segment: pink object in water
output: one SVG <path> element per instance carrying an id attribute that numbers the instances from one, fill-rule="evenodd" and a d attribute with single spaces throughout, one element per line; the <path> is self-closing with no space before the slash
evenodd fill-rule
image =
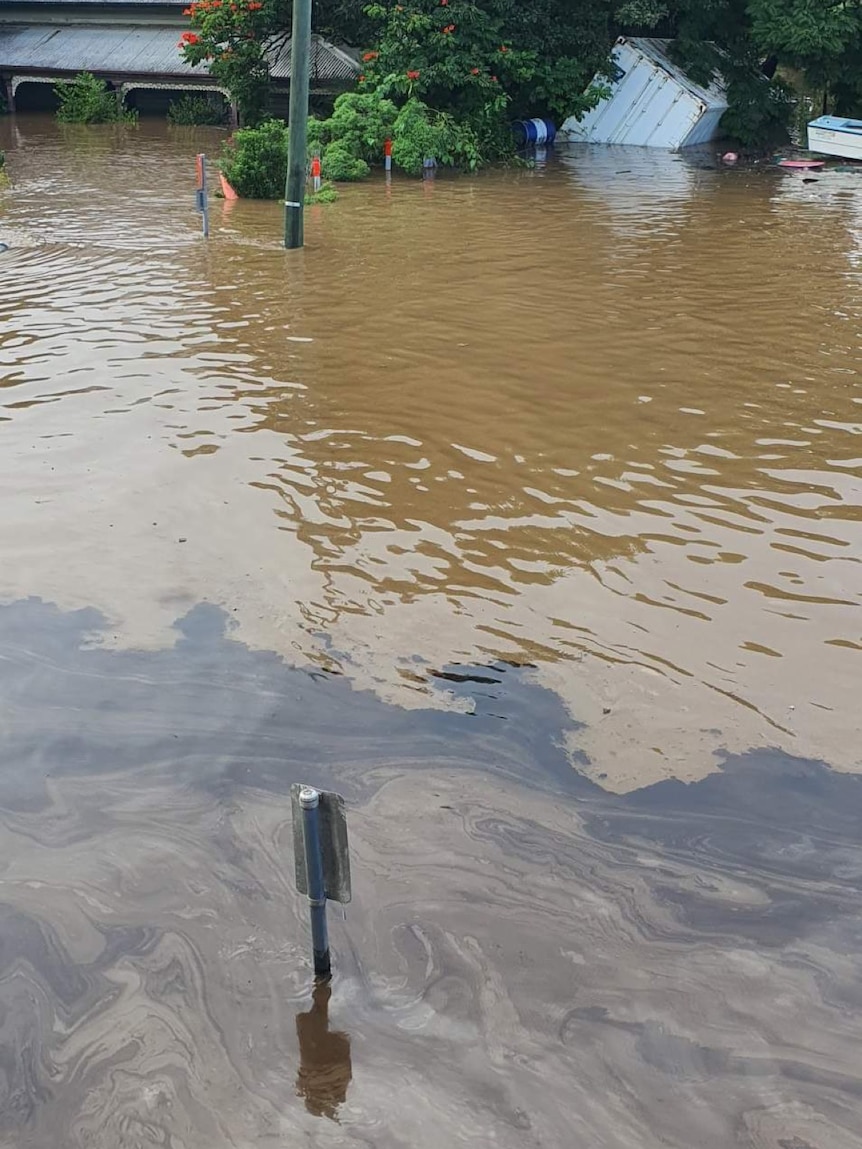
<path id="1" fill-rule="evenodd" d="M 222 173 L 219 173 L 222 192 L 225 200 L 237 200 L 240 198 L 233 188 Z"/>
<path id="2" fill-rule="evenodd" d="M 825 165 L 825 161 L 815 160 L 780 160 L 778 165 L 786 168 L 803 170 L 821 168 Z"/>
<path id="3" fill-rule="evenodd" d="M 722 156 L 722 161 L 726 164 L 734 164 L 738 161 L 739 155 L 735 152 L 729 151 Z"/>

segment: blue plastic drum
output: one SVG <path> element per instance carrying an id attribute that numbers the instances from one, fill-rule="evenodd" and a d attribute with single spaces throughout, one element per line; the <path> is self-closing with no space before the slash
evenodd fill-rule
<path id="1" fill-rule="evenodd" d="M 553 144 L 556 134 L 556 126 L 551 120 L 540 118 L 516 121 L 512 126 L 521 146 Z"/>

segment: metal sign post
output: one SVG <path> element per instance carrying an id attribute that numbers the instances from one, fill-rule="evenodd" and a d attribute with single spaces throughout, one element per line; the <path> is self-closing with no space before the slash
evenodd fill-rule
<path id="1" fill-rule="evenodd" d="M 294 857 L 297 890 L 308 897 L 311 927 L 314 970 L 316 978 L 331 977 L 331 964 L 326 915 L 326 900 L 335 900 L 345 904 L 352 900 L 346 818 L 343 797 L 332 792 L 321 791 L 309 786 L 294 784 L 291 788 L 294 840 Z"/>
<path id="2" fill-rule="evenodd" d="M 202 233 L 204 238 L 208 238 L 209 232 L 209 216 L 207 186 L 207 171 L 205 154 L 197 154 L 196 159 L 196 173 L 197 177 L 196 200 L 197 211 L 202 215 Z"/>

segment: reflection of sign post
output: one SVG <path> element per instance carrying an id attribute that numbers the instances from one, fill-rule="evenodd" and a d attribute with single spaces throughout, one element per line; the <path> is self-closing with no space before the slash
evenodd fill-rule
<path id="1" fill-rule="evenodd" d="M 291 788 L 294 840 L 294 857 L 297 890 L 308 897 L 310 915 L 315 976 L 327 978 L 331 975 L 331 968 L 326 915 L 326 899 L 347 903 L 351 900 L 350 866 L 344 800 L 337 794 L 294 783 Z"/>
<path id="2" fill-rule="evenodd" d="M 199 153 L 196 157 L 196 174 L 197 178 L 196 199 L 197 209 L 202 217 L 202 234 L 205 239 L 209 234 L 209 222 L 207 188 L 206 156 Z"/>
<path id="3" fill-rule="evenodd" d="M 318 980 L 313 990 L 311 1010 L 296 1015 L 296 1026 L 300 1055 L 300 1064 L 296 1084 L 296 1093 L 305 1099 L 306 1109 L 315 1116 L 324 1116 L 336 1121 L 339 1106 L 345 1101 L 352 1074 L 350 1038 L 345 1032 L 329 1030 L 328 1006 L 331 994 L 331 985 Z"/>

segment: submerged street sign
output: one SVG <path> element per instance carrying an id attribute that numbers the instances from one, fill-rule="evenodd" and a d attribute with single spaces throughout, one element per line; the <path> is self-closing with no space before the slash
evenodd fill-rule
<path id="1" fill-rule="evenodd" d="M 297 783 L 291 787 L 296 885 L 299 892 L 308 897 L 311 923 L 315 976 L 330 977 L 331 969 L 326 918 L 326 900 L 334 900 L 344 904 L 351 900 L 351 888 L 348 837 L 344 799 L 337 794 Z"/>

